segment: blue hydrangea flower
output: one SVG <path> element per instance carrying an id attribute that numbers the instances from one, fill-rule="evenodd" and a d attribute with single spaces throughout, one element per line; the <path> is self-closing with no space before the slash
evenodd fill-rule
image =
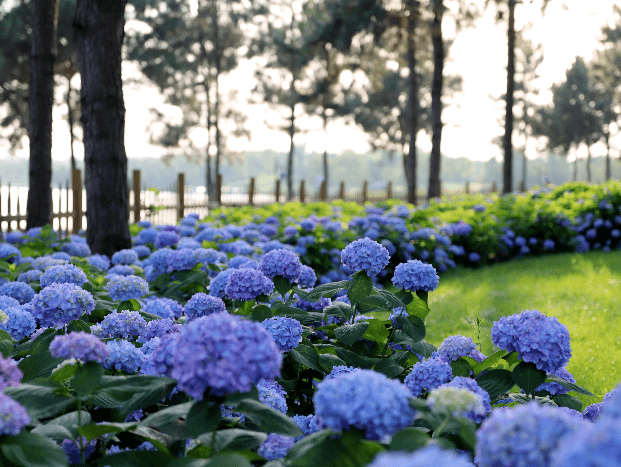
<path id="1" fill-rule="evenodd" d="M 160 337 L 167 334 L 179 332 L 181 328 L 181 324 L 175 323 L 171 318 L 166 318 L 164 319 L 158 319 L 150 321 L 146 324 L 137 340 L 140 343 L 145 343 L 156 337 Z"/>
<path id="2" fill-rule="evenodd" d="M 36 323 L 34 318 L 28 310 L 20 306 L 15 307 L 10 307 L 4 310 L 4 312 L 8 317 L 8 321 L 4 323 L 0 322 L 0 328 L 6 331 L 15 339 L 19 341 L 25 337 L 29 336 L 36 330 Z"/>
<path id="3" fill-rule="evenodd" d="M 172 299 L 166 298 L 156 298 L 158 299 L 151 300 L 146 303 L 143 308 L 144 312 L 152 314 L 159 316 L 163 318 L 170 318 L 175 319 L 181 316 L 183 308 L 181 306 L 178 302 Z"/>
<path id="4" fill-rule="evenodd" d="M 193 254 L 195 261 L 196 259 L 196 264 L 202 263 L 204 265 L 216 263 L 218 259 L 218 251 L 211 248 L 206 249 L 204 248 L 198 248 L 193 250 Z"/>
<path id="5" fill-rule="evenodd" d="M 91 255 L 91 250 L 87 243 L 79 242 L 75 241 L 71 241 L 60 246 L 60 250 L 69 254 L 76 257 L 87 257 Z"/>
<path id="6" fill-rule="evenodd" d="M 584 426 L 579 420 L 556 407 L 541 405 L 536 402 L 494 411 L 482 424 L 476 434 L 477 446 L 474 462 L 480 467 L 544 467 L 549 466 L 552 453 L 558 448 L 561 440 L 576 430 L 581 431 Z"/>
<path id="7" fill-rule="evenodd" d="M 268 406 L 282 413 L 287 413 L 286 393 L 280 384 L 275 381 L 263 379 L 257 383 L 257 388 L 259 392 L 259 400 Z"/>
<path id="8" fill-rule="evenodd" d="M 472 462 L 464 455 L 451 450 L 444 450 L 436 445 L 430 445 L 410 453 L 397 451 L 392 451 L 380 452 L 367 467 L 469 467 L 473 467 Z"/>
<path id="9" fill-rule="evenodd" d="M 20 305 L 19 301 L 14 298 L 7 296 L 0 295 L 0 311 L 3 311 L 11 307 L 19 307 Z"/>
<path id="10" fill-rule="evenodd" d="M 297 282 L 300 276 L 302 266 L 297 255 L 291 251 L 282 249 L 277 249 L 270 251 L 263 256 L 259 262 L 259 269 L 264 275 L 270 279 L 272 279 L 276 276 L 281 276 L 288 280 L 292 283 Z"/>
<path id="11" fill-rule="evenodd" d="M 319 383 L 313 399 L 317 416 L 325 426 L 335 431 L 347 430 L 351 428 L 363 430 L 367 439 L 376 440 L 384 440 L 403 428 L 409 426 L 414 420 L 415 412 L 409 403 L 411 394 L 407 387 L 400 381 L 388 378 L 384 375 L 371 370 L 357 369 L 349 373 L 341 374 L 334 378 L 325 380 Z"/>
<path id="12" fill-rule="evenodd" d="M 70 439 L 64 439 L 61 444 L 63 450 L 67 456 L 70 465 L 81 464 L 81 451 L 76 440 Z M 82 443 L 85 448 L 85 459 L 88 460 L 91 455 L 95 451 L 97 440 L 98 439 L 94 439 L 88 442 L 87 438 L 83 436 L 82 439 Z"/>
<path id="13" fill-rule="evenodd" d="M 419 396 L 424 393 L 436 388 L 448 382 L 452 379 L 452 370 L 450 366 L 444 359 L 438 358 L 430 358 L 422 362 L 417 362 L 414 366 L 410 374 L 407 375 L 404 381 L 405 384 L 414 396 Z"/>
<path id="14" fill-rule="evenodd" d="M 148 226 L 146 228 L 140 231 L 136 237 L 135 243 L 139 245 L 143 245 L 149 243 L 154 243 L 157 236 L 159 232 L 155 229 Z"/>
<path id="15" fill-rule="evenodd" d="M 113 369 L 120 370 L 127 373 L 132 373 L 136 371 L 141 367 L 143 353 L 131 343 L 125 340 L 118 340 L 105 343 L 110 353 L 105 359 L 103 365 L 107 369 Z"/>
<path id="16" fill-rule="evenodd" d="M 468 256 L 469 261 L 475 263 L 479 262 L 481 258 L 479 254 L 475 252 L 471 252 Z"/>
<path id="17" fill-rule="evenodd" d="M 81 287 L 84 283 L 85 284 L 88 280 L 84 272 L 79 268 L 72 264 L 67 264 L 63 265 L 58 265 L 47 268 L 40 278 L 40 284 L 43 289 L 53 283 L 71 283 Z"/>
<path id="18" fill-rule="evenodd" d="M 260 324 L 225 313 L 216 313 L 193 320 L 184 326 L 178 336 L 172 357 L 172 369 L 171 376 L 178 381 L 179 388 L 197 400 L 202 400 L 204 392 L 209 388 L 214 395 L 221 396 L 234 392 L 248 392 L 251 388 L 251 384 L 259 382 L 262 378 L 271 379 L 279 376 L 282 356 L 271 336 Z M 165 338 L 153 354 L 157 354 Z"/>
<path id="19" fill-rule="evenodd" d="M 569 391 L 558 383 L 552 382 L 547 382 L 549 383 L 544 383 L 537 387 L 535 391 L 548 391 L 550 395 L 566 394 Z M 566 368 L 562 367 L 558 369 L 552 374 L 572 383 L 576 383 L 576 381 L 572 374 L 568 372 Z"/>
<path id="20" fill-rule="evenodd" d="M 139 276 L 114 276 L 107 284 L 106 289 L 114 301 L 118 300 L 125 301 L 139 298 L 145 295 L 149 292 L 149 287 L 147 282 Z"/>
<path id="21" fill-rule="evenodd" d="M 25 272 L 19 275 L 17 279 L 20 282 L 29 283 L 33 282 L 38 281 L 43 273 L 43 271 L 36 269 L 32 269 L 30 270 Z"/>
<path id="22" fill-rule="evenodd" d="M 175 333 L 162 336 L 157 343 L 154 350 L 149 354 L 144 354 L 141 366 L 141 371 L 143 374 L 164 376 L 170 376 L 173 366 L 173 360 L 181 333 Z"/>
<path id="23" fill-rule="evenodd" d="M 249 261 L 251 261 L 251 258 L 244 256 L 235 256 L 229 260 L 227 266 L 234 269 L 239 268 L 243 265 Z"/>
<path id="24" fill-rule="evenodd" d="M 106 315 L 102 322 L 97 325 L 91 327 L 91 331 L 101 338 L 122 338 L 126 339 L 142 335 L 145 330 L 147 324 L 144 318 L 136 311 L 124 310 L 120 312 L 113 312 Z"/>
<path id="25" fill-rule="evenodd" d="M 63 284 L 53 284 L 40 291 L 32 300 L 32 314 L 39 323 L 41 327 L 61 327 L 80 317 L 84 313 L 89 314 L 95 309 L 95 303 L 93 297 L 89 292 L 73 284 L 67 283 Z"/>
<path id="26" fill-rule="evenodd" d="M 618 420 L 602 419 L 593 424 L 582 425 L 581 427 L 562 439 L 557 449 L 551 454 L 550 467 L 580 467 L 617 466 L 621 465 L 621 425 Z"/>
<path id="27" fill-rule="evenodd" d="M 116 275 L 125 276 L 131 276 L 135 274 L 134 270 L 131 266 L 125 265 L 119 265 L 114 266 L 107 270 L 106 278 L 111 278 Z"/>
<path id="28" fill-rule="evenodd" d="M 604 396 L 603 405 L 604 403 L 603 411 L 603 415 L 608 418 L 613 418 L 621 421 L 621 390 L 617 387 Z"/>
<path id="29" fill-rule="evenodd" d="M 270 433 L 262 443 L 258 449 L 257 453 L 269 461 L 279 459 L 285 457 L 294 444 L 294 438 L 274 433 Z"/>
<path id="30" fill-rule="evenodd" d="M 183 308 L 183 312 L 188 319 L 196 318 L 214 313 L 221 313 L 226 311 L 226 304 L 218 297 L 212 296 L 201 292 L 193 295 Z"/>
<path id="31" fill-rule="evenodd" d="M 339 365 L 333 366 L 330 372 L 324 379 L 324 380 L 328 379 L 332 379 L 336 377 L 341 374 L 349 373 L 355 370 L 355 368 L 351 366 Z"/>
<path id="32" fill-rule="evenodd" d="M 316 416 L 311 414 L 312 415 L 296 415 L 291 418 L 298 426 L 304 434 L 304 436 L 295 437 L 294 441 L 298 441 L 304 437 L 316 432 L 323 428 L 321 426 Z"/>
<path id="33" fill-rule="evenodd" d="M 209 295 L 215 296 L 221 298 L 225 297 L 225 289 L 229 278 L 237 269 L 226 269 L 221 272 L 215 277 L 211 280 L 209 288 Z"/>
<path id="34" fill-rule="evenodd" d="M 411 260 L 396 266 L 392 281 L 397 289 L 415 291 L 420 290 L 429 292 L 435 290 L 439 282 L 439 278 L 434 267 L 429 264 L 424 263 L 418 260 Z"/>
<path id="35" fill-rule="evenodd" d="M 534 363 L 538 369 L 553 373 L 559 368 L 567 364 L 571 355 L 570 340 L 567 328 L 554 317 L 548 317 L 536 310 L 526 310 L 521 313 L 502 318 L 498 321 L 494 322 L 491 335 L 493 343 L 499 348 L 510 352 L 517 351 L 521 360 Z"/>
<path id="36" fill-rule="evenodd" d="M 8 262 L 13 263 L 19 260 L 22 256 L 21 251 L 16 247 L 10 244 L 6 243 L 0 243 L 0 260 Z"/>
<path id="37" fill-rule="evenodd" d="M 137 245 L 132 248 L 132 250 L 137 254 L 138 258 L 144 258 L 150 256 L 152 252 L 150 248 L 145 245 Z M 127 263 L 129 264 L 133 264 L 133 262 L 131 263 Z"/>
<path id="38" fill-rule="evenodd" d="M 369 277 L 377 275 L 388 263 L 390 256 L 385 247 L 367 237 L 352 242 L 343 249 L 341 253 L 341 261 L 343 265 L 349 268 L 354 272 L 365 271 Z"/>
<path id="39" fill-rule="evenodd" d="M 20 383 L 23 376 L 22 371 L 18 367 L 16 361 L 11 358 L 5 358 L 0 355 L 0 393 L 5 388 L 9 386 L 13 386 L 17 387 Z"/>
<path id="40" fill-rule="evenodd" d="M 226 283 L 225 289 L 225 293 L 230 299 L 243 301 L 252 300 L 261 295 L 269 295 L 274 289 L 274 285 L 272 281 L 264 275 L 261 271 L 249 268 L 241 268 L 233 270 Z"/>
<path id="41" fill-rule="evenodd" d="M 590 405 L 586 407 L 582 414 L 582 419 L 591 422 L 595 422 L 599 417 L 603 410 L 604 402 L 596 403 Z"/>
<path id="42" fill-rule="evenodd" d="M 287 352 L 294 348 L 297 348 L 302 339 L 302 335 L 303 329 L 301 323 L 295 319 L 278 316 L 276 316 L 265 320 L 261 323 L 265 329 L 269 332 L 280 350 L 284 352 Z"/>
<path id="43" fill-rule="evenodd" d="M 471 338 L 469 337 L 458 335 L 446 337 L 432 356 L 435 356 L 447 359 L 450 362 L 454 361 L 461 357 L 468 355 L 476 349 L 476 346 Z"/>
<path id="44" fill-rule="evenodd" d="M 317 279 L 315 272 L 311 267 L 302 264 L 301 269 L 300 276 L 298 280 L 298 286 L 301 288 L 311 288 L 315 286 Z"/>
<path id="45" fill-rule="evenodd" d="M 157 275 L 165 273 L 167 269 L 168 265 L 168 256 L 173 250 L 167 248 L 163 248 L 153 252 L 149 258 L 149 263 L 154 269 Z"/>
<path id="46" fill-rule="evenodd" d="M 179 241 L 180 237 L 176 232 L 164 230 L 159 232 L 156 236 L 154 242 L 154 246 L 158 249 L 165 247 L 175 246 Z"/>
<path id="47" fill-rule="evenodd" d="M 17 300 L 21 304 L 30 303 L 34 297 L 35 293 L 34 289 L 30 285 L 23 282 L 8 282 L 0 286 L 0 295 L 11 297 Z"/>
<path id="48" fill-rule="evenodd" d="M 135 263 L 138 259 L 138 253 L 132 249 L 124 249 L 114 253 L 111 258 L 112 265 L 131 265 Z"/>
<path id="49" fill-rule="evenodd" d="M 553 250 L 555 247 L 555 243 L 554 241 L 550 239 L 546 239 L 543 243 L 543 249 L 546 250 Z"/>
<path id="50" fill-rule="evenodd" d="M 4 393 L 0 392 L 0 435 L 11 435 L 15 436 L 19 434 L 24 427 L 30 423 L 30 418 L 27 413 L 25 408 L 20 404 Z"/>
<path id="51" fill-rule="evenodd" d="M 480 397 L 484 409 L 484 413 L 474 412 L 470 412 L 464 415 L 476 423 L 481 423 L 485 418 L 487 413 L 491 413 L 491 399 L 488 392 L 479 386 L 474 379 L 458 376 L 449 382 L 444 384 L 443 386 L 462 388 L 467 389 Z"/>
<path id="52" fill-rule="evenodd" d="M 198 264 L 198 255 L 195 254 L 193 249 L 186 248 L 182 248 L 170 252 L 167 258 L 167 267 L 166 272 L 181 271 L 190 270 Z"/>
<path id="53" fill-rule="evenodd" d="M 482 204 L 477 204 L 473 206 L 473 210 L 476 212 L 480 213 L 485 211 L 486 210 L 486 206 Z"/>
<path id="54" fill-rule="evenodd" d="M 88 257 L 87 260 L 89 264 L 105 272 L 109 269 L 110 265 L 110 260 L 104 255 L 96 254 Z"/>
<path id="55" fill-rule="evenodd" d="M 102 364 L 109 355 L 110 352 L 106 345 L 97 336 L 84 332 L 72 332 L 65 335 L 59 335 L 55 336 L 50 345 L 49 350 L 53 357 L 71 359 L 77 359 L 85 363 L 91 361 Z"/>

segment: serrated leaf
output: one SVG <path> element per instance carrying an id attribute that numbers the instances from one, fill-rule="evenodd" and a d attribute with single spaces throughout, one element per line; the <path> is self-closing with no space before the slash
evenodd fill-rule
<path id="1" fill-rule="evenodd" d="M 377 359 L 374 359 L 362 356 L 341 347 L 335 347 L 336 355 L 346 363 L 346 365 L 351 366 L 358 368 L 370 369 L 377 363 Z"/>
<path id="2" fill-rule="evenodd" d="M 389 359 L 383 359 L 374 365 L 373 370 L 377 372 L 381 373 L 392 379 L 401 374 L 405 369 L 400 365 L 393 361 Z"/>
<path id="3" fill-rule="evenodd" d="M 32 420 L 38 420 L 52 417 L 64 411 L 74 400 L 73 398 L 56 396 L 55 388 L 27 383 L 22 383 L 17 387 L 9 386 L 4 389 L 4 393 L 8 395 L 25 407 Z"/>
<path id="4" fill-rule="evenodd" d="M 318 360 L 320 365 L 322 369 L 325 374 L 329 374 L 333 367 L 341 365 L 346 365 L 344 361 L 335 355 L 329 353 L 319 354 L 319 358 Z"/>
<path id="5" fill-rule="evenodd" d="M 457 359 L 457 360 L 450 362 L 450 364 L 452 371 L 453 377 L 459 376 L 464 377 L 470 377 L 471 369 L 469 363 L 462 358 Z"/>
<path id="6" fill-rule="evenodd" d="M 499 360 L 504 358 L 509 353 L 505 350 L 500 350 L 491 355 L 476 365 L 473 369 L 475 376 L 479 374 L 484 370 L 491 367 L 499 361 Z"/>
<path id="7" fill-rule="evenodd" d="M 510 391 L 515 385 L 511 372 L 503 369 L 492 369 L 483 374 L 479 375 L 476 379 L 477 383 L 485 390 L 487 391 L 492 400 L 497 397 Z"/>
<path id="8" fill-rule="evenodd" d="M 93 439 L 104 434 L 109 433 L 119 433 L 135 429 L 137 427 L 137 423 L 108 423 L 104 424 L 92 424 L 80 426 L 78 429 L 79 434 L 86 437 L 89 442 Z"/>
<path id="9" fill-rule="evenodd" d="M 567 394 L 559 394 L 550 397 L 559 407 L 567 407 L 574 410 L 578 412 L 582 412 L 582 408 L 583 406 L 582 402 L 578 399 L 574 397 Z"/>
<path id="10" fill-rule="evenodd" d="M 75 371 L 74 377 L 71 379 L 70 384 L 79 396 L 83 396 L 91 394 L 97 389 L 104 373 L 104 368 L 96 362 L 87 362 L 86 364 L 78 365 Z"/>
<path id="11" fill-rule="evenodd" d="M 395 451 L 412 452 L 421 448 L 427 445 L 432 438 L 426 432 L 413 428 L 406 428 L 396 433 L 392 438 L 390 444 L 390 450 Z"/>
<path id="12" fill-rule="evenodd" d="M 363 339 L 366 339 L 381 345 L 385 345 L 390 334 L 390 332 L 383 323 L 383 322 L 377 319 L 371 319 L 366 321 L 369 325 L 367 329 L 362 336 Z"/>
<path id="13" fill-rule="evenodd" d="M 192 437 L 191 432 L 186 428 L 185 419 L 193 403 L 193 401 L 181 404 L 172 406 L 158 411 L 148 416 L 140 422 L 139 427 L 143 427 L 152 428 L 170 435 L 173 440 L 188 439 Z"/>
<path id="14" fill-rule="evenodd" d="M 301 344 L 296 347 L 288 352 L 292 359 L 299 363 L 317 371 L 322 372 L 322 368 L 319 362 L 319 356 L 317 352 L 312 347 L 305 345 Z"/>
<path id="15" fill-rule="evenodd" d="M 531 394 L 539 386 L 544 383 L 546 376 L 545 371 L 537 369 L 534 363 L 521 361 L 513 370 L 512 375 L 513 381 L 527 394 Z"/>
<path id="16" fill-rule="evenodd" d="M 268 433 L 276 433 L 291 436 L 300 436 L 303 434 L 297 425 L 287 416 L 258 401 L 250 399 L 243 399 L 237 407 L 237 411 L 244 413 L 250 421 L 251 421 L 261 429 Z"/>
<path id="17" fill-rule="evenodd" d="M 316 287 L 311 291 L 304 295 L 308 298 L 305 298 L 297 292 L 300 297 L 306 300 L 309 299 L 312 301 L 317 301 L 321 297 L 326 297 L 331 298 L 337 293 L 343 290 L 348 288 L 350 282 L 348 280 L 344 280 L 320 285 Z"/>
<path id="18" fill-rule="evenodd" d="M 426 334 L 425 326 L 423 320 L 416 316 L 401 316 L 396 316 L 397 325 L 401 327 L 402 331 L 415 342 L 423 340 Z"/>
<path id="19" fill-rule="evenodd" d="M 341 342 L 349 346 L 351 346 L 361 338 L 366 331 L 369 326 L 369 321 L 361 321 L 351 325 L 347 324 L 339 327 L 334 330 L 336 338 Z"/>
<path id="20" fill-rule="evenodd" d="M 198 401 L 194 403 L 187 414 L 186 425 L 189 430 L 195 438 L 196 437 L 207 432 L 211 432 L 218 427 L 222 417 L 220 408 L 220 404 L 207 399 L 202 401 Z"/>
<path id="21" fill-rule="evenodd" d="M 157 451 L 128 451 L 105 456 L 96 460 L 97 466 L 124 467 L 142 467 L 146 466 L 153 467 L 168 467 L 170 463 L 175 459 L 172 455 Z"/>
<path id="22" fill-rule="evenodd" d="M 384 289 L 373 288 L 386 303 L 390 309 L 399 308 L 405 308 L 408 306 L 394 294 Z"/>
<path id="23" fill-rule="evenodd" d="M 588 396 L 595 397 L 591 392 L 573 383 L 567 381 L 557 376 L 553 375 L 547 375 L 545 382 L 554 382 L 559 384 L 570 391 L 573 391 Z"/>
<path id="24" fill-rule="evenodd" d="M 510 366 L 511 366 L 519 362 L 519 356 L 518 352 L 512 352 L 502 357 Z"/>
<path id="25" fill-rule="evenodd" d="M 359 271 L 353 275 L 348 286 L 347 296 L 349 299 L 352 305 L 355 305 L 368 297 L 373 289 L 373 279 L 363 271 Z"/>
<path id="26" fill-rule="evenodd" d="M 276 290 L 283 298 L 291 290 L 292 286 L 289 280 L 281 276 L 275 276 L 272 280 L 274 284 Z"/>
<path id="27" fill-rule="evenodd" d="M 251 312 L 252 320 L 254 321 L 261 322 L 272 317 L 273 315 L 272 310 L 268 306 L 260 304 L 262 305 L 257 305 L 252 308 Z"/>
<path id="28" fill-rule="evenodd" d="M 338 301 L 339 302 L 334 302 L 330 305 L 324 308 L 323 312 L 327 315 L 336 316 L 348 320 L 352 313 L 352 307 L 348 304 Z"/>
<path id="29" fill-rule="evenodd" d="M 266 433 L 242 429 L 231 428 L 233 429 L 220 430 L 216 432 L 213 447 L 216 452 L 231 450 L 256 450 L 267 437 Z M 209 433 L 201 436 L 197 439 L 206 446 L 211 446 L 213 434 Z"/>
<path id="30" fill-rule="evenodd" d="M 17 466 L 30 467 L 67 467 L 67 457 L 61 447 L 49 439 L 39 435 L 33 434 L 23 429 L 17 436 L 5 436 L 0 445 L 0 450 L 7 460 Z"/>

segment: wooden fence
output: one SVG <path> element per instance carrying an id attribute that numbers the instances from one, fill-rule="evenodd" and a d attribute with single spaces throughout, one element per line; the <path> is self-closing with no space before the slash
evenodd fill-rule
<path id="1" fill-rule="evenodd" d="M 221 176 L 217 176 L 216 199 L 210 201 L 206 193 L 202 193 L 185 186 L 185 173 L 179 173 L 176 181 L 164 191 L 149 189 L 142 183 L 140 170 L 133 170 L 132 182 L 129 188 L 129 222 L 133 223 L 142 220 L 148 220 L 155 224 L 173 224 L 190 212 L 198 213 L 202 218 L 208 214 L 210 209 L 220 206 L 258 206 L 287 201 L 287 197 L 280 180 L 276 180 L 272 192 L 258 192 L 255 178 L 251 178 L 246 190 L 230 187 L 223 187 Z M 80 170 L 73 170 L 71 184 L 67 181 L 64 188 L 61 184 L 53 190 L 53 206 L 52 219 L 53 227 L 64 236 L 86 228 L 86 193 L 82 184 L 82 174 Z M 363 181 L 359 189 L 347 189 L 344 182 L 340 183 L 338 192 L 331 196 L 324 181 L 317 192 L 311 193 L 302 179 L 291 201 L 303 202 L 330 201 L 338 199 L 360 203 L 383 201 L 389 199 L 406 200 L 406 190 L 401 187 L 394 187 L 390 181 L 380 190 L 370 189 L 367 180 Z M 27 187 L 2 187 L 0 182 L 0 233 L 26 229 L 26 213 Z M 460 195 L 466 193 L 488 193 L 497 191 L 495 182 L 489 188 L 479 185 L 472 189 L 468 181 L 463 189 L 447 191 L 442 195 Z M 422 189 L 417 196 L 418 204 L 423 204 L 426 200 L 426 194 Z M 140 195 L 136 201 L 136 193 Z"/>

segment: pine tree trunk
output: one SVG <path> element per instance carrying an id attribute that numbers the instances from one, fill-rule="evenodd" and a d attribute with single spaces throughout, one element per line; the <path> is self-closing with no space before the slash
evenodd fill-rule
<path id="1" fill-rule="evenodd" d="M 85 183 L 87 198 L 87 240 L 92 252 L 112 255 L 115 251 L 132 247 L 128 223 L 127 159 L 124 144 L 124 133 L 125 113 L 121 75 L 121 52 L 124 35 L 124 13 L 127 0 L 77 0 L 74 23 L 78 55 L 78 62 L 82 83 L 80 96 L 81 100 L 85 155 Z"/>
<path id="2" fill-rule="evenodd" d="M 29 177 L 29 188 L 27 204 L 27 228 L 39 227 L 51 223 L 52 205 L 51 177 L 52 173 L 52 118 L 54 83 L 55 42 L 58 13 L 58 0 L 35 0 L 31 3 L 33 8 L 30 61 L 29 104 L 29 138 L 30 142 Z"/>
<path id="3" fill-rule="evenodd" d="M 216 156 L 215 157 L 215 173 L 217 178 L 220 168 L 222 148 L 221 147 L 221 138 L 219 117 L 220 115 L 220 103 L 219 80 L 221 72 L 221 52 L 219 32 L 219 23 L 218 0 L 215 0 L 213 6 L 214 47 L 215 63 L 215 75 L 214 79 L 215 93 L 214 120 Z"/>
<path id="4" fill-rule="evenodd" d="M 74 119 L 72 101 L 72 96 L 71 77 L 68 77 L 68 86 L 66 98 L 68 113 L 68 123 L 70 134 L 70 155 L 71 167 L 72 171 L 76 169 L 76 164 L 74 152 L 74 142 L 75 138 L 74 133 Z"/>
<path id="5" fill-rule="evenodd" d="M 503 173 L 503 193 L 510 193 L 512 189 L 513 168 L 512 165 L 513 147 L 512 143 L 514 94 L 515 82 L 515 10 L 516 0 L 509 0 L 508 35 L 508 53 L 507 76 L 506 108 L 505 127 L 505 132 L 503 142 L 504 150 Z"/>
<path id="6" fill-rule="evenodd" d="M 294 145 L 295 123 L 295 104 L 293 100 L 293 96 L 291 96 L 292 100 L 290 107 L 290 113 L 291 111 L 289 130 L 290 147 L 287 162 L 287 201 L 292 201 L 293 197 L 293 159 Z"/>
<path id="7" fill-rule="evenodd" d="M 327 132 L 328 118 L 326 114 L 326 110 L 324 106 L 323 113 L 323 118 L 324 140 L 324 150 L 322 159 L 323 171 L 323 175 L 326 188 L 326 193 L 328 189 L 328 165 L 327 136 Z"/>
<path id="8" fill-rule="evenodd" d="M 432 115 L 432 148 L 430 158 L 430 163 L 428 193 L 428 199 L 439 197 L 441 196 L 441 182 L 440 178 L 441 164 L 441 155 L 442 113 L 443 69 L 445 56 L 444 49 L 442 29 L 442 18 L 444 10 L 443 0 L 435 0 L 433 6 L 434 15 L 432 27 L 432 36 L 434 63 L 434 67 L 432 89 L 432 101 L 431 105 Z"/>
<path id="9" fill-rule="evenodd" d="M 407 19 L 407 59 L 409 71 L 408 84 L 408 121 L 409 149 L 407 155 L 404 154 L 404 166 L 407 189 L 407 202 L 416 205 L 417 174 L 416 171 L 417 167 L 416 138 L 418 127 L 418 81 L 416 72 L 415 41 L 415 33 L 417 25 L 419 1 L 415 0 L 408 0 L 409 15 Z"/>

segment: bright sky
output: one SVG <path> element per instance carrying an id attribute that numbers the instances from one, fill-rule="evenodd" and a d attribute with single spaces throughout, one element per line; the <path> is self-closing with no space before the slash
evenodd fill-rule
<path id="1" fill-rule="evenodd" d="M 443 117 L 445 124 L 442 141 L 442 152 L 449 157 L 465 156 L 472 159 L 485 160 L 500 155 L 500 149 L 490 142 L 493 137 L 503 132 L 496 120 L 504 115 L 504 107 L 490 99 L 489 95 L 500 96 L 506 88 L 506 24 L 495 24 L 491 7 L 485 18 L 481 19 L 476 28 L 463 31 L 458 35 L 451 50 L 446 72 L 462 73 L 464 80 L 463 96 L 459 98 L 459 108 L 453 105 L 445 110 Z M 541 74 L 540 87 L 546 89 L 563 78 L 566 70 L 578 55 L 589 58 L 596 47 L 600 28 L 610 19 L 614 0 L 551 0 L 545 16 L 541 16 L 539 2 L 526 0 L 517 6 L 516 15 L 517 29 L 530 20 L 535 24 L 527 37 L 544 44 L 545 58 L 539 70 Z M 163 102 L 154 88 L 125 87 L 126 121 L 126 146 L 128 157 L 158 157 L 161 153 L 161 149 L 147 144 L 146 128 L 151 120 L 147 105 L 153 106 Z M 262 150 L 268 148 L 283 152 L 288 150 L 289 144 L 287 134 L 269 130 L 263 122 L 266 110 L 254 108 L 249 113 L 249 121 L 252 132 L 252 141 L 229 141 L 235 150 Z M 369 149 L 364 133 L 334 121 L 328 128 L 328 151 L 334 155 L 348 149 L 358 152 L 365 152 Z M 66 109 L 58 109 L 54 116 L 53 159 L 69 159 L 69 137 L 66 123 L 59 116 Z M 320 130 L 298 135 L 296 144 L 306 146 L 307 150 L 323 152 L 324 136 Z M 418 143 L 422 150 L 430 150 L 429 138 L 419 136 Z M 249 81 L 240 73 L 240 81 L 227 78 L 227 82 L 242 86 Z M 306 122 L 319 130 L 322 124 L 318 119 Z M 83 158 L 81 144 L 75 146 L 77 156 Z M 514 140 L 515 145 L 523 143 Z M 24 150 L 21 155 L 28 156 Z"/>

